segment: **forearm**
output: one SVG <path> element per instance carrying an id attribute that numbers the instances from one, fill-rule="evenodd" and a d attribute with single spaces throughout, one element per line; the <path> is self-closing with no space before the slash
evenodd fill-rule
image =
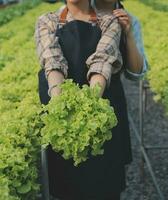
<path id="1" fill-rule="evenodd" d="M 127 65 L 129 70 L 134 73 L 141 73 L 143 66 L 143 58 L 141 54 L 140 54 L 136 45 L 134 37 L 132 32 L 130 31 L 127 35 Z"/>
<path id="2" fill-rule="evenodd" d="M 51 93 L 51 97 L 56 96 L 60 94 L 61 90 L 59 86 L 64 80 L 64 77 L 62 73 L 56 70 L 54 70 L 50 72 L 48 76 L 48 82 L 49 88 L 55 85 L 57 85 L 57 86 L 52 88 Z"/>
<path id="3" fill-rule="evenodd" d="M 92 88 L 97 84 L 99 84 L 101 88 L 100 93 L 100 98 L 103 94 L 106 86 L 106 80 L 103 75 L 99 74 L 94 74 L 91 76 L 90 83 L 90 87 Z"/>

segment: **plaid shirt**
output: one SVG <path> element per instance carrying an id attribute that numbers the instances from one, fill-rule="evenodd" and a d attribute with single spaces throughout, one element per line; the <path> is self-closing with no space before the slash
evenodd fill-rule
<path id="1" fill-rule="evenodd" d="M 107 86 L 110 83 L 111 75 L 117 73 L 121 68 L 123 63 L 121 54 L 119 50 L 119 46 L 121 33 L 121 27 L 116 19 L 110 15 L 107 14 L 100 11 L 98 11 L 97 16 L 99 23 L 99 25 L 102 31 L 102 36 L 97 46 L 96 52 L 87 59 L 86 63 L 88 67 L 87 79 L 89 80 L 91 73 L 98 73 L 103 75 L 107 81 Z M 53 70 L 58 70 L 62 72 L 66 79 L 68 74 L 68 65 L 67 61 L 63 55 L 63 53 L 59 44 L 58 37 L 55 36 L 56 31 L 59 21 L 59 17 L 61 10 L 56 12 L 50 12 L 39 17 L 36 24 L 35 33 L 35 37 L 37 52 L 40 62 L 41 67 L 45 69 L 46 79 L 49 73 Z M 70 13 L 68 13 L 67 20 L 68 22 L 74 20 L 74 19 Z"/>

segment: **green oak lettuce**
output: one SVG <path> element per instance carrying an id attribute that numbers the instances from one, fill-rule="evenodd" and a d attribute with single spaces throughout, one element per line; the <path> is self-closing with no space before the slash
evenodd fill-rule
<path id="1" fill-rule="evenodd" d="M 105 99 L 99 97 L 100 88 L 97 86 L 91 89 L 88 85 L 84 85 L 81 90 L 78 85 L 72 82 L 72 80 L 66 80 L 61 86 L 62 92 L 59 96 L 52 98 L 48 105 L 44 106 L 43 110 L 44 114 L 40 116 L 45 126 L 41 129 L 42 139 L 42 143 L 44 147 L 45 147 L 51 144 L 52 148 L 57 152 L 61 152 L 63 157 L 66 159 L 74 159 L 74 165 L 76 166 L 82 162 L 87 160 L 90 154 L 95 156 L 103 154 L 103 150 L 102 147 L 105 141 L 112 139 L 112 134 L 111 130 L 117 123 L 117 119 L 113 109 L 110 105 L 109 100 Z"/>

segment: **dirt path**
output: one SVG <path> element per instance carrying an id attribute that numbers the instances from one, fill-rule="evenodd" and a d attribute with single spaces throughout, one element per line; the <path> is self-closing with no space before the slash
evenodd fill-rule
<path id="1" fill-rule="evenodd" d="M 133 163 L 129 166 L 127 174 L 127 184 L 128 186 L 126 190 L 122 195 L 122 200 L 159 200 L 159 197 L 153 184 L 151 177 L 145 163 L 145 177 L 143 182 L 141 182 L 140 177 L 140 169 L 141 161 L 140 146 L 134 132 L 131 127 L 131 135 L 133 155 Z M 149 89 L 148 93 L 147 110 L 145 114 L 144 123 L 144 136 L 145 134 L 144 140 L 146 145 L 168 146 L 168 117 L 165 116 L 164 112 L 164 108 L 159 103 L 155 103 L 152 98 L 153 98 L 153 94 Z M 161 190 L 163 192 L 165 199 L 167 199 L 168 191 L 168 149 L 164 150 L 159 149 L 153 150 L 148 150 L 148 155 L 152 165 L 155 174 Z M 138 122 L 139 118 L 138 114 L 139 96 L 139 87 L 137 82 L 134 82 L 123 79 L 125 91 L 127 98 L 128 109 L 132 117 L 135 122 L 135 125 L 138 129 Z"/>

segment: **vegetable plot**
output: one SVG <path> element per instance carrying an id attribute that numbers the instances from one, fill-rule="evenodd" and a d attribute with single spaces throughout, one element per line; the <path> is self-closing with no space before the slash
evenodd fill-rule
<path id="1" fill-rule="evenodd" d="M 2 10 L 1 9 L 0 16 L 0 25 L 3 25 L 14 19 L 15 17 L 19 17 L 23 15 L 29 10 L 33 8 L 42 2 L 42 0 L 30 0 L 32 1 L 27 0 L 23 0 L 23 2 L 13 6 L 8 7 L 10 8 L 6 8 Z"/>
<path id="2" fill-rule="evenodd" d="M 40 126 L 38 119 L 39 113 L 41 110 L 37 90 L 37 73 L 40 68 L 35 51 L 34 32 L 35 23 L 37 19 L 37 17 L 47 12 L 58 9 L 61 4 L 50 5 L 45 3 L 43 3 L 28 12 L 20 18 L 11 21 L 0 28 L 0 64 L 2 67 L 0 73 L 0 83 L 1 81 L 0 90 L 0 123 L 1 121 L 0 131 L 0 200 L 36 200 L 40 187 L 39 182 L 39 155 L 41 139 L 39 134 Z"/>

